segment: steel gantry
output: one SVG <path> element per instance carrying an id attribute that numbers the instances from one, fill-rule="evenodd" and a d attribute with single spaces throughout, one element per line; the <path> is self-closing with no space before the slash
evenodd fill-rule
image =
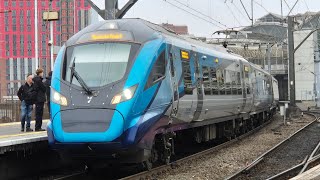
<path id="1" fill-rule="evenodd" d="M 105 9 L 103 10 L 96 6 L 91 0 L 87 0 L 87 1 L 91 6 L 102 18 L 106 20 L 111 19 L 121 19 L 126 13 L 138 0 L 130 0 L 120 9 L 118 9 L 118 0 L 105 0 Z"/>

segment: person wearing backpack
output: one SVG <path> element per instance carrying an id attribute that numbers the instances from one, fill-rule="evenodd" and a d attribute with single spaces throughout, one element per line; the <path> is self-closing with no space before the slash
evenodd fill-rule
<path id="1" fill-rule="evenodd" d="M 44 103 L 46 100 L 46 95 L 45 97 L 46 92 L 46 88 L 43 82 L 43 69 L 40 68 L 36 70 L 36 75 L 33 79 L 34 85 L 34 87 L 37 93 L 37 95 L 35 103 L 36 106 L 35 111 L 36 118 L 35 131 L 45 131 L 45 129 L 42 129 L 42 121 L 43 115 Z"/>
<path id="2" fill-rule="evenodd" d="M 33 108 L 33 106 L 36 96 L 36 91 L 34 90 L 33 81 L 32 82 L 33 77 L 32 74 L 28 74 L 27 76 L 26 83 L 20 87 L 17 93 L 17 97 L 18 95 L 20 102 L 21 100 L 21 132 L 24 132 L 25 130 L 25 122 L 26 124 L 26 132 L 31 132 L 34 130 L 30 128 L 31 117 Z"/>

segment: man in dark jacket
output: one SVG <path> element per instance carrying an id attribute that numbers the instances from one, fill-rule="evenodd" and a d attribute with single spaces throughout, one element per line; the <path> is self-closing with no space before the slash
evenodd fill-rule
<path id="1" fill-rule="evenodd" d="M 36 96 L 36 92 L 33 85 L 32 78 L 33 78 L 32 74 L 28 74 L 27 77 L 26 83 L 19 88 L 17 95 L 19 98 L 21 102 L 21 132 L 24 132 L 25 128 L 25 122 L 27 123 L 26 126 L 26 132 L 30 132 L 34 130 L 30 128 L 31 117 L 34 101 L 34 100 Z"/>
<path id="2" fill-rule="evenodd" d="M 51 70 L 48 74 L 48 76 L 46 78 L 45 84 L 46 88 L 47 102 L 48 110 L 50 115 L 50 90 L 51 84 L 52 72 Z"/>
<path id="3" fill-rule="evenodd" d="M 35 112 L 36 118 L 35 131 L 46 131 L 40 127 L 42 127 L 43 110 L 44 108 L 44 103 L 46 100 L 45 94 L 46 92 L 46 88 L 43 82 L 43 69 L 37 69 L 36 71 L 36 75 L 33 79 L 34 85 L 35 90 L 37 91 L 36 106 Z"/>

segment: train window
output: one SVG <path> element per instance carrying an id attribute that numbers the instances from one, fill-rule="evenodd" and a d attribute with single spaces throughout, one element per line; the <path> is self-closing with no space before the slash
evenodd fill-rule
<path id="1" fill-rule="evenodd" d="M 183 60 L 182 62 L 183 74 L 184 80 L 184 84 L 185 94 L 187 94 L 192 95 L 193 93 L 192 81 L 191 76 L 190 68 L 190 64 L 189 60 Z"/>
<path id="2" fill-rule="evenodd" d="M 145 89 L 147 89 L 163 79 L 165 75 L 165 64 L 166 66 L 165 57 L 165 51 L 163 51 L 158 58 L 155 63 L 151 71 L 148 79 L 147 82 Z"/>
<path id="3" fill-rule="evenodd" d="M 170 66 L 171 76 L 174 77 L 175 75 L 175 70 L 173 60 L 174 62 L 173 53 L 171 52 L 169 52 L 169 56 L 170 64 L 171 68 Z"/>
<path id="4" fill-rule="evenodd" d="M 203 72 L 202 78 L 204 87 L 204 91 L 205 95 L 210 95 L 212 94 L 211 89 L 211 85 L 210 78 L 211 80 L 210 73 L 210 68 L 206 66 L 203 66 L 202 69 L 202 74 Z"/>
<path id="5" fill-rule="evenodd" d="M 242 91 L 241 78 L 240 72 L 237 72 L 237 80 L 238 78 L 237 85 L 238 95 L 242 95 Z"/>
<path id="6" fill-rule="evenodd" d="M 66 49 L 66 54 L 64 62 L 62 71 L 64 80 L 68 82 L 77 86 L 81 86 L 72 72 L 71 74 L 71 70 L 73 67 L 82 78 L 85 83 L 90 87 L 101 87 L 115 82 L 121 80 L 125 76 L 127 69 L 139 47 L 135 45 L 131 44 L 119 43 L 92 43 L 90 44 L 86 44 L 74 46 L 71 46 Z"/>
<path id="7" fill-rule="evenodd" d="M 218 69 L 217 72 L 217 77 L 219 88 L 219 93 L 220 95 L 224 95 L 226 94 L 225 91 L 225 86 L 224 75 L 224 71 L 220 69 Z"/>
<path id="8" fill-rule="evenodd" d="M 211 82 L 211 86 L 212 94 L 215 95 L 219 95 L 219 92 L 218 83 L 216 69 L 214 68 L 210 68 Z"/>
<path id="9" fill-rule="evenodd" d="M 250 90 L 249 81 L 249 70 L 246 70 L 245 68 L 244 77 L 245 85 L 247 94 L 251 94 Z M 246 65 L 245 67 L 247 67 Z"/>
<path id="10" fill-rule="evenodd" d="M 233 78 L 232 76 L 233 72 L 229 70 L 225 70 L 225 87 L 226 93 L 227 95 L 231 95 L 232 93 L 232 78 Z"/>
<path id="11" fill-rule="evenodd" d="M 238 94 L 238 90 L 236 81 L 233 81 L 232 84 L 232 93 L 233 95 L 237 95 Z"/>
<path id="12" fill-rule="evenodd" d="M 246 90 L 247 88 L 247 94 L 251 94 L 250 88 L 247 84 Z"/>
<path id="13" fill-rule="evenodd" d="M 237 95 L 238 94 L 237 85 L 238 83 L 237 72 L 233 71 L 228 71 L 230 72 L 231 82 L 231 88 L 232 88 L 231 90 L 233 95 Z"/>

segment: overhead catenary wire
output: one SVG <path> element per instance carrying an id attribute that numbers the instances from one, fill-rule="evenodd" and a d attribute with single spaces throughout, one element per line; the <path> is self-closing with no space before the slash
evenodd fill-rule
<path id="1" fill-rule="evenodd" d="M 251 18 L 243 3 L 242 0 L 240 0 L 241 4 L 243 7 L 249 19 L 251 20 Z"/>
<path id="2" fill-rule="evenodd" d="M 309 6 L 308 5 L 306 1 L 307 0 L 304 0 L 305 5 L 309 12 L 310 12 Z"/>
<path id="3" fill-rule="evenodd" d="M 217 23 L 222 26 L 227 27 L 226 25 L 215 19 L 205 14 L 200 11 L 193 8 L 188 5 L 185 4 L 177 0 L 170 0 L 173 1 L 191 10 L 196 12 L 205 17 L 215 22 L 216 23 Z M 168 0 L 164 0 L 165 2 L 169 2 Z"/>
<path id="4" fill-rule="evenodd" d="M 290 7 L 286 0 L 283 0 L 285 3 L 288 9 L 290 10 Z"/>
<path id="5" fill-rule="evenodd" d="M 288 17 L 298 2 L 300 0 L 296 0 L 295 4 L 293 6 L 290 10 L 287 16 Z"/>
<path id="6" fill-rule="evenodd" d="M 207 19 L 198 15 L 183 8 L 173 3 L 168 1 L 169 0 L 164 0 L 165 2 L 183 11 L 196 17 L 213 25 L 219 28 L 223 28 L 221 29 L 225 28 L 220 25 L 216 23 L 214 23 L 214 22 Z M 226 27 L 228 26 L 224 25 L 222 25 Z M 208 16 L 204 16 L 207 17 L 208 19 Z M 187 5 L 186 7 L 188 7 Z"/>
<path id="7" fill-rule="evenodd" d="M 241 27 L 242 26 L 240 22 L 231 9 L 226 2 L 225 5 L 226 5 L 228 9 L 231 13 L 234 18 L 238 23 Z"/>
<path id="8" fill-rule="evenodd" d="M 240 12 L 242 11 L 235 5 L 234 1 L 231 1 L 231 2 L 236 9 L 244 18 L 244 19 L 248 19 L 247 18 L 243 13 L 244 12 Z"/>
<path id="9" fill-rule="evenodd" d="M 268 13 L 270 13 L 270 11 L 269 11 L 260 3 L 254 0 L 253 1 L 253 2 L 262 8 Z"/>

